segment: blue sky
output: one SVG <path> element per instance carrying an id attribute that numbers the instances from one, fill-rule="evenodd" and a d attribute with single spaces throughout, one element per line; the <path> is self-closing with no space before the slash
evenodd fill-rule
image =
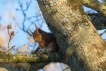
<path id="1" fill-rule="evenodd" d="M 22 26 L 23 16 L 21 11 L 16 11 L 16 9 L 20 9 L 18 2 L 18 0 L 0 0 L 0 7 L 1 11 L 0 12 L 0 16 L 2 16 L 1 23 L 1 24 L 5 25 L 10 24 L 12 24 L 13 28 L 15 26 L 14 23 L 13 19 L 12 18 L 13 15 L 16 19 L 17 23 L 21 24 L 19 25 Z M 24 45 L 22 44 L 27 44 L 28 42 L 28 35 L 17 27 L 14 29 L 15 28 L 11 29 L 16 31 L 14 32 L 18 32 L 15 36 L 13 40 L 12 45 L 15 45 L 17 47 Z M 31 0 L 32 1 L 30 6 L 28 10 L 26 11 L 27 17 L 36 16 L 37 16 L 37 14 L 41 13 L 38 5 L 36 0 Z M 41 19 L 40 18 L 42 17 L 38 17 L 33 19 L 32 18 L 32 22 L 34 20 L 38 20 L 37 21 L 34 22 L 36 23 L 39 28 L 40 26 L 38 25 L 42 25 L 41 29 L 47 31 L 45 32 L 50 32 L 48 29 L 47 25 L 45 23 L 44 19 Z M 29 2 L 30 0 L 20 0 L 21 3 L 22 1 L 24 8 L 26 8 L 26 2 Z M 25 22 L 27 28 L 31 23 L 28 21 Z M 35 30 L 35 26 L 31 26 L 31 30 L 34 31 Z M 40 19 L 40 20 L 39 20 L 37 19 Z"/>

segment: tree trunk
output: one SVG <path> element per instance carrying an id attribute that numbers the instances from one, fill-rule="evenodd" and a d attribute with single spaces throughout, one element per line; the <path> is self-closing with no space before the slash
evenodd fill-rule
<path id="1" fill-rule="evenodd" d="M 80 0 L 38 0 L 38 3 L 40 7 L 44 17 L 51 30 L 56 38 L 60 48 L 60 51 L 61 55 L 65 55 L 65 52 L 67 57 L 71 57 L 70 58 L 67 64 L 69 65 L 72 70 L 73 71 L 106 71 L 106 45 L 102 38 L 100 36 L 95 29 L 90 21 L 89 17 L 88 16 L 83 10 L 82 6 L 80 2 Z M 73 48 L 75 52 L 72 54 L 71 52 Z"/>

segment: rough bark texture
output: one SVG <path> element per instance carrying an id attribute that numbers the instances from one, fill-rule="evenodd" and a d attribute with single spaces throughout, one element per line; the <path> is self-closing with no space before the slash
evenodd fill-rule
<path id="1" fill-rule="evenodd" d="M 38 0 L 38 2 L 44 17 L 49 26 L 51 30 L 55 36 L 61 49 L 60 50 L 60 54 L 63 55 L 66 53 L 66 56 L 70 57 L 68 64 L 72 70 L 73 71 L 106 71 L 106 45 L 105 43 L 95 29 L 84 11 L 83 12 L 82 6 L 79 0 Z M 73 48 L 75 52 L 72 54 L 72 57 L 70 52 Z"/>
<path id="2" fill-rule="evenodd" d="M 5 52 L 1 52 L 0 50 L 0 63 L 4 63 L 13 62 L 36 62 L 37 63 L 42 62 L 42 63 L 46 61 L 48 62 L 52 61 L 50 60 L 48 55 L 42 55 L 42 57 L 41 57 L 37 54 L 13 54 Z"/>

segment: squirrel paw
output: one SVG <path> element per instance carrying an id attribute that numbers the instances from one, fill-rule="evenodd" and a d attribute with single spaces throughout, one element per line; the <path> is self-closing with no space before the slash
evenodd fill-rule
<path id="1" fill-rule="evenodd" d="M 37 51 L 37 55 L 42 58 L 44 54 L 44 52 L 43 51 L 39 51 L 38 53 Z"/>

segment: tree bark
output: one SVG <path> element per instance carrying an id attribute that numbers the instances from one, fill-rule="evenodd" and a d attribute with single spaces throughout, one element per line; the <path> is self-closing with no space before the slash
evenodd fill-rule
<path id="1" fill-rule="evenodd" d="M 53 61 L 49 59 L 49 56 L 44 54 L 43 56 L 42 54 L 42 57 L 37 54 L 14 54 L 5 52 L 1 52 L 0 50 L 0 63 L 4 63 L 13 62 L 31 62 L 42 63 L 46 61 L 48 62 Z"/>
<path id="2" fill-rule="evenodd" d="M 58 44 L 60 48 L 60 56 L 66 56 L 70 57 L 67 64 L 69 65 L 72 70 L 73 71 L 106 71 L 106 45 L 102 38 L 100 36 L 97 32 L 95 28 L 93 26 L 88 16 L 83 10 L 82 6 L 80 2 L 80 0 L 38 0 L 38 3 L 45 19 L 47 23 L 57 40 Z M 71 53 L 73 50 L 71 49 L 74 49 L 74 52 L 73 54 Z"/>

